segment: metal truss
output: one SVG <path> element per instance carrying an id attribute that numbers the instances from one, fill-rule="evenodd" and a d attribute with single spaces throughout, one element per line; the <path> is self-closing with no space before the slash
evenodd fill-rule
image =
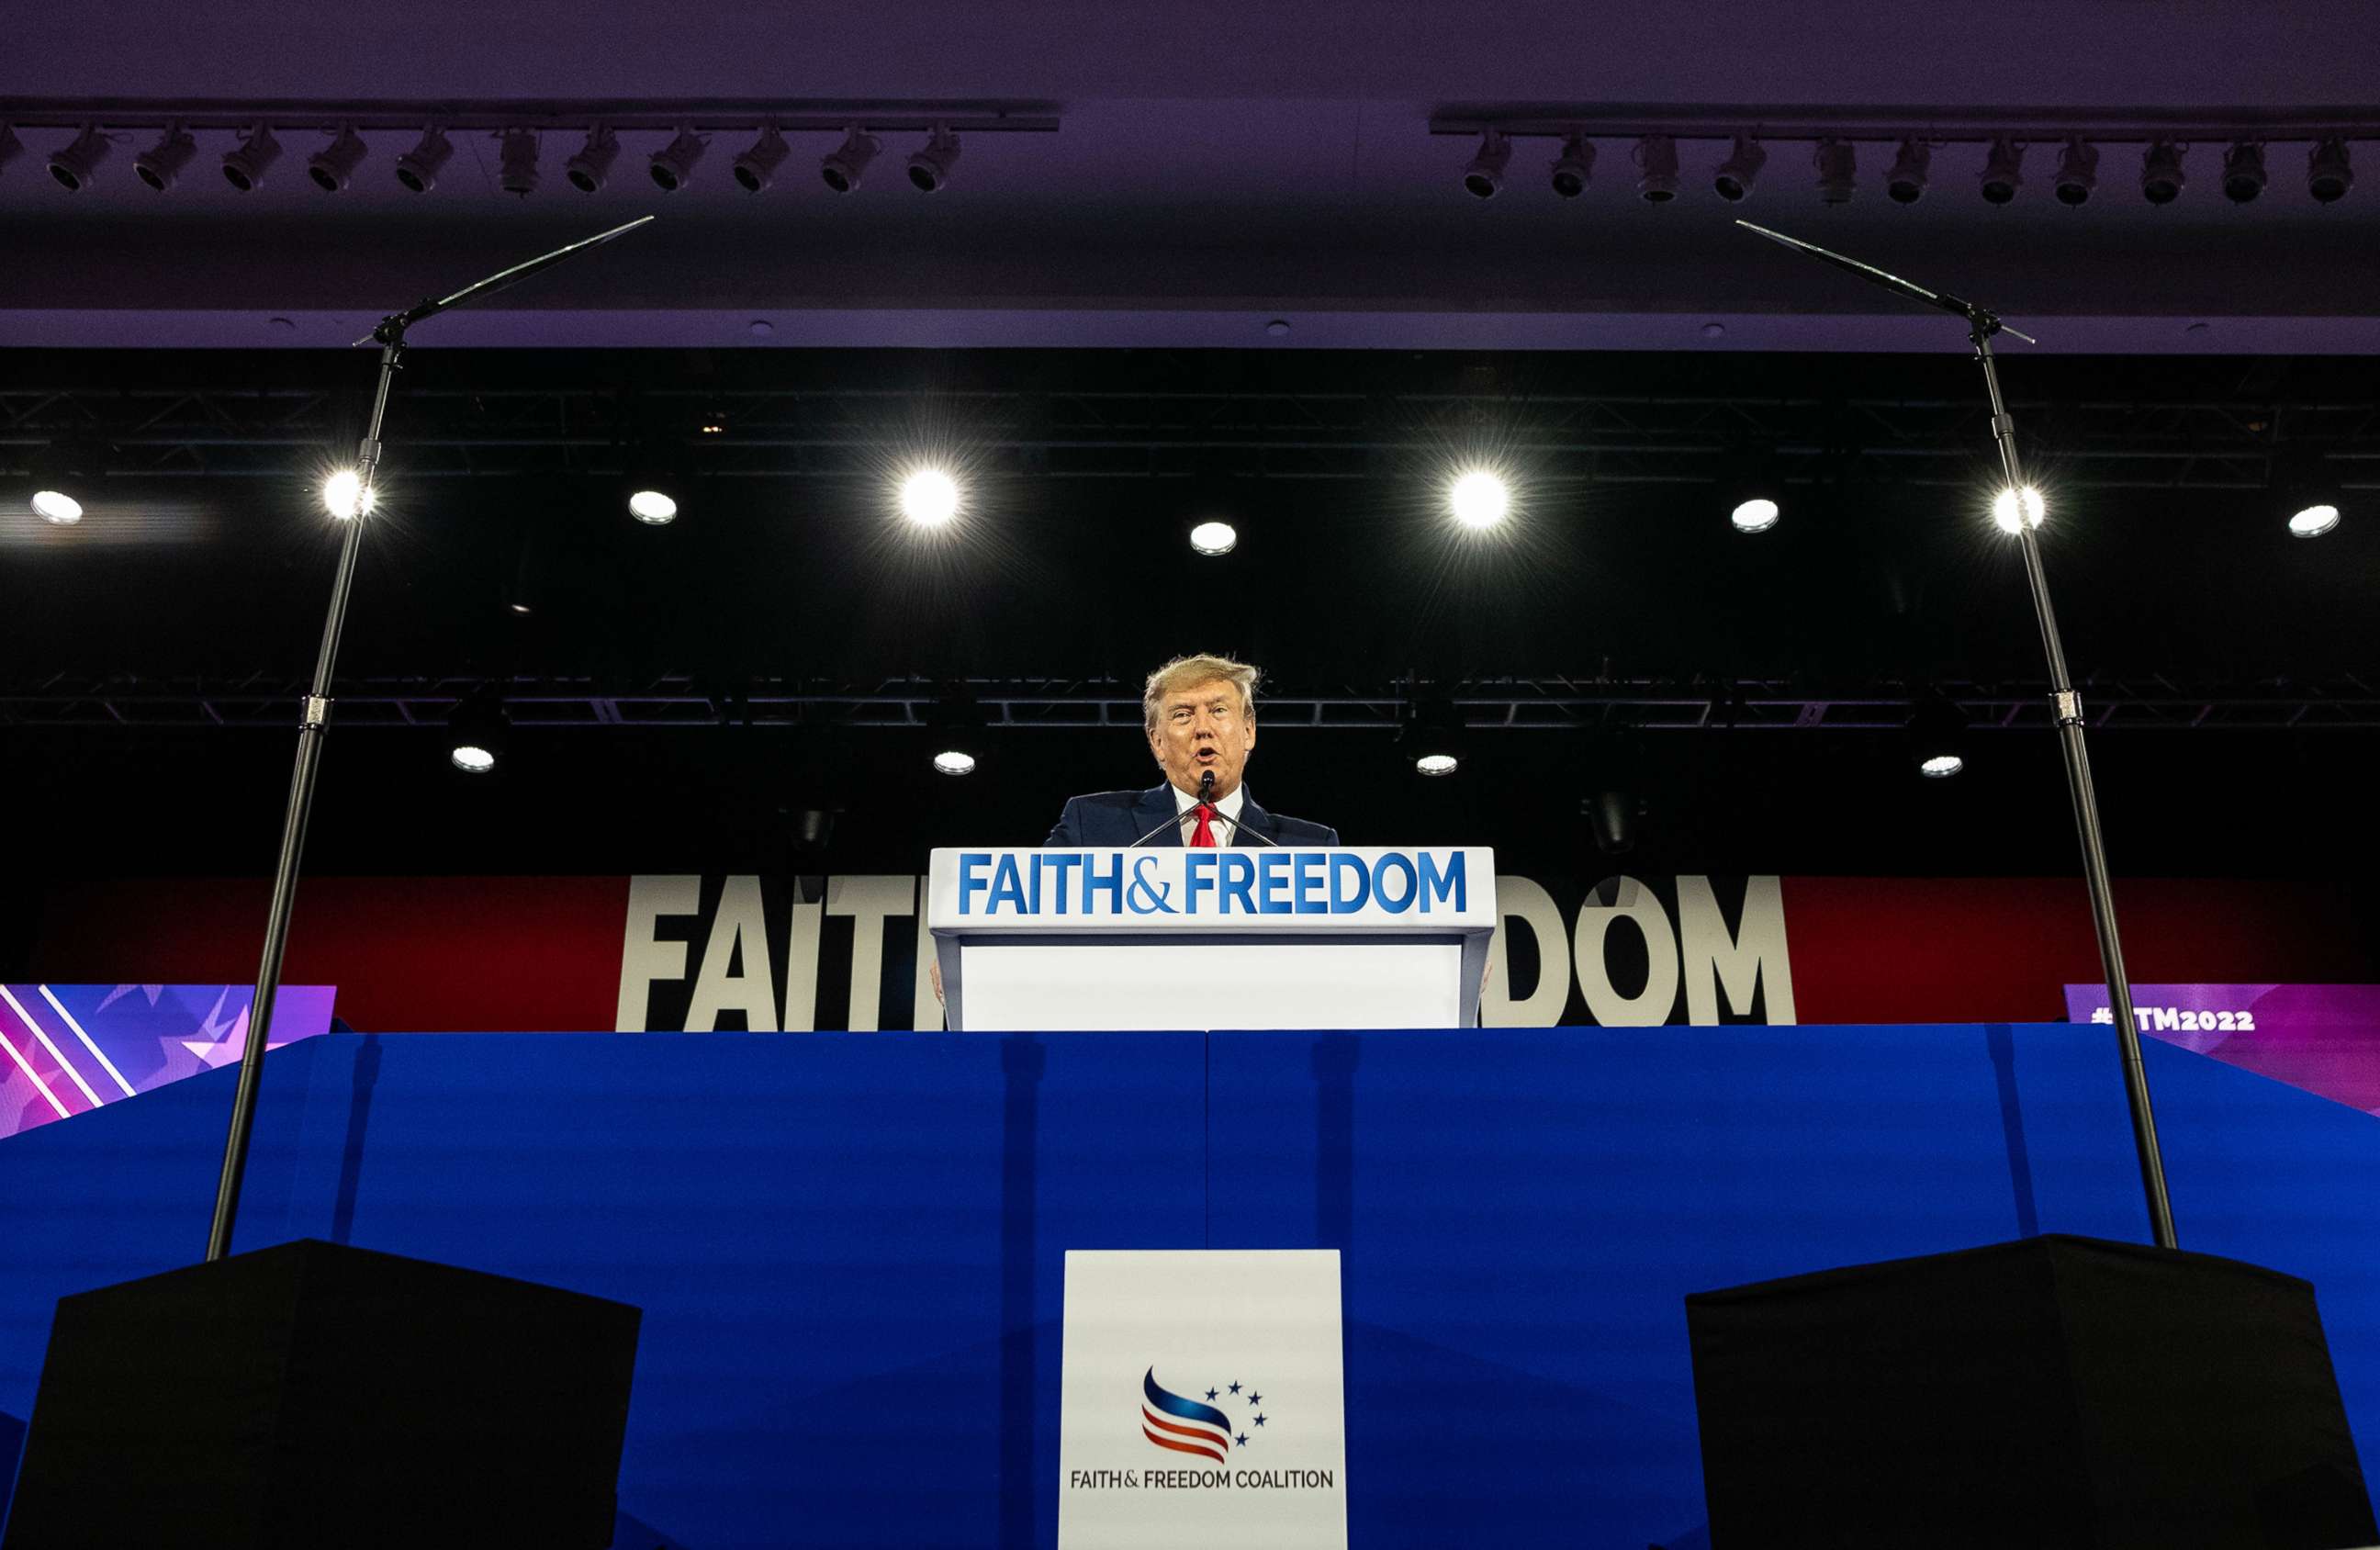
<path id="1" fill-rule="evenodd" d="M 1709 484 L 1734 456 L 1769 455 L 1793 482 L 1876 479 L 1913 485 L 1970 486 L 1989 435 L 1982 408 L 1963 398 L 1507 393 L 793 391 L 666 389 L 626 395 L 590 389 L 408 389 L 391 461 L 404 479 L 538 476 L 617 477 L 655 465 L 706 477 L 845 479 L 874 477 L 939 425 L 991 467 L 1059 478 L 1232 477 L 1334 480 L 1392 478 L 1484 434 L 1535 478 L 1614 483 Z M 2064 488 L 2265 490 L 2311 450 L 2347 488 L 2380 488 L 2380 394 L 2350 402 L 2050 400 L 2012 405 L 2030 444 Z M 78 448 L 114 474 L 136 477 L 292 478 L 350 448 L 357 417 L 351 394 L 271 385 L 255 389 L 0 388 L 0 478 L 28 475 L 38 458 Z"/>
<path id="2" fill-rule="evenodd" d="M 341 727 L 441 728 L 458 703 L 484 688 L 500 694 L 515 726 L 662 729 L 743 725 L 894 730 L 945 725 L 953 714 L 991 728 L 1057 730 L 1141 725 L 1138 685 L 1113 679 L 879 680 L 862 683 L 760 678 L 731 684 L 667 676 L 626 684 L 576 678 L 366 678 L 339 684 L 334 717 Z M 1869 684 L 1824 692 L 1779 680 L 1695 681 L 1539 677 L 1304 686 L 1266 694 L 1259 705 L 1265 724 L 1371 733 L 1395 731 L 1420 715 L 1451 716 L 1466 728 L 1494 732 L 1898 731 L 1929 686 L 1956 703 L 1978 732 L 2048 728 L 2047 688 L 2039 683 Z M 2082 690 L 2088 724 L 2095 730 L 2139 732 L 2309 732 L 2380 730 L 2380 682 L 2347 673 L 2313 680 L 2198 683 L 2152 677 L 2087 681 Z M 60 674 L 0 691 L 0 725 L 136 729 L 202 726 L 289 731 L 308 685 L 304 679 L 256 676 L 236 682 Z"/>

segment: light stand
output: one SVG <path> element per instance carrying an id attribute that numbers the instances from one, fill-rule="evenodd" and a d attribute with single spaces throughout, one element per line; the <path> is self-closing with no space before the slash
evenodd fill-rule
<path id="1" fill-rule="evenodd" d="M 400 369 L 409 327 L 439 313 L 485 297 L 589 248 L 609 241 L 654 219 L 649 215 L 498 272 L 442 298 L 429 299 L 385 318 L 361 344 L 381 345 L 380 373 L 367 430 L 359 445 L 354 510 L 334 513 L 348 521 L 336 565 L 326 623 L 310 692 L 303 703 L 298 752 L 287 803 L 265 941 L 251 1009 L 206 1256 L 211 1263 L 227 1256 L 237 1217 L 308 822 L 332 705 L 330 692 L 365 519 L 371 509 L 383 421 L 395 373 Z"/>
<path id="2" fill-rule="evenodd" d="M 1998 379 L 1991 339 L 2002 331 L 2033 344 L 2037 341 L 2003 324 L 1997 315 L 1977 304 L 1933 291 L 1834 252 L 1739 219 L 1735 224 L 1913 300 L 1964 318 L 1988 392 L 1991 429 L 2010 498 L 2017 504 L 2013 519 L 2047 664 L 2052 714 L 2058 729 L 2080 842 L 2097 943 L 2111 1001 L 2135 1146 L 2155 1241 L 2161 1249 L 2178 1246 L 2129 981 L 2122 957 L 2093 781 L 2087 757 L 2080 696 L 2071 685 L 2054 614 L 2013 431 Z"/>

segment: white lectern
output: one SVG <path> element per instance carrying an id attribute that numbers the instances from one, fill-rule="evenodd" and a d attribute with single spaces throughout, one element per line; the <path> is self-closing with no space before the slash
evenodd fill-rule
<path id="1" fill-rule="evenodd" d="M 939 849 L 932 852 L 928 926 L 935 938 L 950 1028 L 975 1031 L 1455 1027 L 1474 1025 L 1490 938 L 1497 924 L 1493 852 L 1486 848 Z"/>

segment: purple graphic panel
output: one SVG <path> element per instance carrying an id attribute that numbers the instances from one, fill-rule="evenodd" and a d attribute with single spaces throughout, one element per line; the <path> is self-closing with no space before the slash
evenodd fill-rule
<path id="1" fill-rule="evenodd" d="M 2370 1112 L 2380 1115 L 2380 985 L 2134 985 L 2132 1000 L 2141 1033 Z M 2073 1022 L 2112 1022 L 2105 986 L 2067 986 L 2068 1018 Z"/>
<path id="2" fill-rule="evenodd" d="M 0 1138 L 87 1112 L 175 1081 L 237 1060 L 245 1050 L 253 987 L 249 986 L 73 985 L 0 985 Z M 271 1049 L 329 1031 L 334 987 L 283 986 L 276 1007 Z"/>

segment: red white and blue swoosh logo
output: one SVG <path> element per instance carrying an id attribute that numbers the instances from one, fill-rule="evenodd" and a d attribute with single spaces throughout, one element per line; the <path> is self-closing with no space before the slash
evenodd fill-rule
<path id="1" fill-rule="evenodd" d="M 1170 1392 L 1156 1382 L 1152 1366 L 1144 1376 L 1142 1419 L 1144 1436 L 1160 1447 L 1206 1459 L 1219 1464 L 1226 1462 L 1233 1442 L 1232 1421 L 1223 1411 L 1198 1400 Z"/>

